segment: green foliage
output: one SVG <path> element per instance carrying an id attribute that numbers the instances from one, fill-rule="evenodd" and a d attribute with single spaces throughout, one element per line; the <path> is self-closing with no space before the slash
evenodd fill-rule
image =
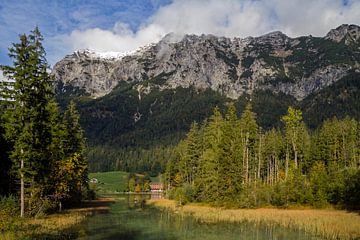
<path id="1" fill-rule="evenodd" d="M 163 170 L 167 161 L 171 156 L 173 147 L 184 135 L 193 121 L 202 121 L 211 114 L 213 108 L 218 105 L 223 109 L 226 102 L 226 98 L 210 90 L 198 91 L 192 88 L 188 89 L 180 88 L 173 90 L 165 90 L 161 91 L 155 90 L 148 94 L 141 94 L 141 100 L 138 96 L 138 92 L 132 89 L 132 85 L 124 83 L 118 86 L 113 92 L 99 99 L 94 100 L 76 99 L 81 118 L 81 124 L 84 128 L 88 146 L 87 155 L 91 172 L 121 170 L 132 172 L 148 172 L 152 175 L 156 175 Z M 137 113 L 140 117 L 136 122 L 134 117 Z"/>
<path id="2" fill-rule="evenodd" d="M 307 121 L 308 126 L 312 129 L 316 128 L 322 124 L 325 120 L 331 118 L 335 116 L 340 119 L 350 116 L 359 121 L 360 119 L 360 108 L 359 104 L 360 88 L 360 73 L 353 72 L 343 78 L 330 86 L 310 95 L 302 101 L 301 106 L 304 113 L 304 117 Z"/>
<path id="3" fill-rule="evenodd" d="M 184 138 L 193 121 L 200 123 L 211 116 L 213 107 L 218 106 L 221 112 L 226 112 L 226 106 L 230 100 L 211 90 L 199 91 L 192 88 L 186 89 L 182 88 L 159 91 L 155 89 L 145 95 L 141 94 L 141 100 L 131 84 L 121 82 L 113 92 L 99 99 L 75 98 L 81 117 L 80 122 L 85 131 L 88 148 L 86 155 L 89 161 L 89 170 L 93 172 L 118 170 L 140 172 L 147 171 L 156 176 L 160 171 L 164 171 L 166 162 L 171 158 L 172 150 L 177 143 Z M 331 86 L 309 96 L 301 102 L 290 96 L 280 93 L 276 94 L 269 91 L 256 91 L 251 95 L 243 94 L 235 103 L 238 114 L 244 110 L 247 102 L 251 100 L 253 110 L 258 117 L 256 123 L 265 130 L 283 127 L 281 116 L 285 115 L 289 106 L 302 110 L 304 123 L 312 130 L 320 126 L 324 120 L 336 116 L 341 119 L 348 115 L 360 120 L 358 104 L 359 88 L 359 73 L 349 73 L 349 75 Z M 141 115 L 140 120 L 135 123 L 134 116 L 138 111 Z"/>
<path id="4" fill-rule="evenodd" d="M 147 174 L 138 174 L 130 173 L 128 176 L 126 186 L 127 186 L 124 190 L 124 191 L 131 192 L 135 192 L 139 193 L 140 192 L 147 192 L 151 190 L 150 183 L 153 181 L 159 182 L 159 179 L 157 178 L 152 178 Z"/>
<path id="5" fill-rule="evenodd" d="M 18 216 L 19 210 L 19 208 L 18 199 L 11 195 L 7 197 L 1 197 L 0 195 L 0 235 L 2 232 L 9 231 L 14 231 L 15 229 L 19 229 L 21 226 L 21 222 Z"/>
<path id="6" fill-rule="evenodd" d="M 323 67 L 330 64 L 353 64 L 357 61 L 359 61 L 359 53 L 355 46 L 351 45 L 344 44 L 344 42 L 337 42 L 330 40 L 324 40 L 323 38 L 315 37 L 310 38 L 304 37 L 298 37 L 299 43 L 294 49 L 292 54 L 286 57 L 286 61 L 292 63 L 296 63 L 297 68 L 292 71 L 295 74 L 301 73 L 301 75 L 309 76 L 311 73 L 320 67 Z"/>
<path id="7" fill-rule="evenodd" d="M 42 45 L 43 37 L 37 27 L 28 35 L 20 35 L 20 43 L 14 43 L 9 50 L 9 55 L 13 61 L 12 66 L 0 66 L 4 73 L 11 81 L 12 88 L 0 84 L 1 96 L 5 99 L 1 99 L 1 124 L 0 128 L 1 142 L 5 138 L 5 148 L 0 150 L 8 152 L 1 152 L 1 161 L 4 161 L 4 169 L 9 186 L 14 186 L 13 192 L 19 192 L 19 181 L 24 182 L 25 191 L 24 196 L 26 213 L 35 217 L 45 213 L 54 208 L 55 203 L 64 199 L 75 201 L 80 201 L 83 188 L 87 188 L 87 163 L 83 155 L 85 145 L 79 121 L 79 117 L 74 104 L 70 103 L 69 110 L 64 113 L 64 122 L 61 119 L 57 104 L 54 99 L 53 80 L 48 71 L 48 66 L 45 56 L 45 51 Z M 0 190 L 4 191 L 3 185 Z"/>
<path id="8" fill-rule="evenodd" d="M 285 125 L 284 131 L 273 129 L 265 132 L 258 126 L 256 116 L 250 104 L 247 104 L 239 119 L 236 113 L 236 107 L 230 103 L 224 118 L 217 107 L 212 116 L 201 125 L 193 124 L 185 139 L 180 142 L 168 164 L 165 173 L 168 194 L 183 205 L 189 201 L 197 201 L 230 207 L 254 207 L 272 205 L 278 206 L 303 205 L 310 205 L 316 207 L 324 207 L 330 203 L 354 208 L 358 208 L 359 162 L 360 157 L 358 149 L 360 144 L 359 123 L 353 119 L 347 118 L 341 120 L 335 119 L 326 121 L 322 127 L 310 134 L 302 120 L 302 111 L 291 107 L 288 108 L 288 113 L 281 118 Z"/>
<path id="9" fill-rule="evenodd" d="M 359 170 L 355 171 L 347 176 L 345 180 L 344 188 L 343 193 L 343 203 L 346 207 L 354 209 L 360 209 L 360 170 L 358 169 Z"/>
<path id="10" fill-rule="evenodd" d="M 250 78 L 252 76 L 253 72 L 250 70 L 245 70 L 241 75 L 240 77 L 243 78 Z"/>
<path id="11" fill-rule="evenodd" d="M 173 193 L 173 198 L 177 201 L 179 205 L 185 205 L 185 204 L 190 202 L 193 201 L 193 187 L 189 184 L 184 184 L 183 186 L 176 188 L 174 194 Z"/>
<path id="12" fill-rule="evenodd" d="M 94 188 L 95 188 L 97 192 L 101 194 L 104 193 L 108 193 L 123 192 L 127 190 L 128 186 L 128 178 L 129 174 L 125 172 L 117 171 L 113 171 L 111 172 L 106 172 L 90 173 L 89 176 L 90 181 L 93 177 L 94 178 L 98 180 L 98 183 L 92 183 L 93 187 Z M 134 185 L 133 190 L 135 186 L 135 182 Z"/>
<path id="13" fill-rule="evenodd" d="M 9 152 L 11 148 L 11 144 L 5 139 L 3 135 L 5 131 L 2 125 L 0 123 L 0 147 L 1 145 L 0 154 L 0 162 L 1 166 L 0 171 L 0 176 L 2 176 L 0 179 L 0 196 L 3 195 L 7 194 L 11 192 L 12 184 L 13 184 L 10 179 L 11 175 L 10 171 L 12 167 L 12 163 L 8 153 Z M 2 116 L 3 118 L 1 108 L 0 106 L 0 117 L 1 123 L 2 123 L 3 123 Z"/>
<path id="14" fill-rule="evenodd" d="M 255 59 L 253 58 L 255 57 L 247 56 L 243 59 L 242 64 L 242 66 L 246 68 L 250 68 L 250 67 L 253 63 Z"/>
<path id="15" fill-rule="evenodd" d="M 329 186 L 328 185 L 330 179 L 329 179 L 325 166 L 323 162 L 315 162 L 312 167 L 309 176 L 310 183 L 312 187 L 313 203 L 313 205 L 321 207 L 321 206 L 326 204 L 328 201 L 327 196 Z"/>

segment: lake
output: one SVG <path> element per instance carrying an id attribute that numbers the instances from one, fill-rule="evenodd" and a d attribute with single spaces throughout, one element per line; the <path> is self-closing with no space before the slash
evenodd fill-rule
<path id="1" fill-rule="evenodd" d="M 145 199 L 150 198 L 150 195 L 124 195 L 120 194 L 112 197 L 116 199 L 115 203 L 111 205 L 108 213 L 98 214 L 88 218 L 78 227 L 78 239 L 90 239 L 94 240 L 99 239 L 130 239 L 147 239 L 151 240 L 174 239 L 209 240 L 216 239 L 247 239 L 266 240 L 270 239 L 277 240 L 285 239 L 302 240 L 313 240 L 321 239 L 305 233 L 301 231 L 295 231 L 275 226 L 269 226 L 250 224 L 243 224 L 221 223 L 212 224 L 202 223 L 190 216 L 183 216 L 166 210 L 162 210 L 144 204 Z"/>

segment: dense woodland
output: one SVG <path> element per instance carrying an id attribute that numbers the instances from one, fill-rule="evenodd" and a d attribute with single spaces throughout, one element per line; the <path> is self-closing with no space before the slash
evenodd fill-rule
<path id="1" fill-rule="evenodd" d="M 81 118 L 80 122 L 85 131 L 88 146 L 86 154 L 89 161 L 89 168 L 90 172 L 119 170 L 133 172 L 147 172 L 153 176 L 165 170 L 166 161 L 171 157 L 172 150 L 187 133 L 193 121 L 200 122 L 210 117 L 214 108 L 218 106 L 221 113 L 225 113 L 227 104 L 233 100 L 229 99 L 222 95 L 209 89 L 203 91 L 192 88 L 186 88 L 168 89 L 160 91 L 155 89 L 144 96 L 139 100 L 137 91 L 133 89 L 133 85 L 122 83 L 113 91 L 100 99 L 92 99 L 82 96 L 78 96 L 68 88 L 66 92 L 70 96 L 57 95 L 62 107 L 66 109 L 67 104 L 72 98 L 76 101 Z M 257 123 L 264 131 L 282 127 L 281 116 L 286 114 L 288 106 L 293 106 L 303 111 L 303 119 L 309 130 L 314 131 L 326 120 L 335 116 L 340 119 L 350 116 L 360 121 L 359 101 L 360 91 L 360 73 L 353 72 L 332 85 L 325 88 L 299 101 L 292 97 L 281 93 L 276 94 L 269 91 L 255 91 L 250 95 L 244 94 L 235 101 L 238 116 L 243 112 L 247 103 L 251 99 L 253 110 L 257 116 Z M 135 122 L 133 117 L 136 112 L 141 113 L 141 118 Z"/>
<path id="2" fill-rule="evenodd" d="M 61 115 L 54 96 L 54 89 L 52 77 L 48 73 L 48 66 L 42 44 L 43 38 L 36 27 L 29 35 L 20 35 L 20 43 L 14 43 L 9 50 L 9 55 L 13 62 L 13 66 L 0 66 L 4 74 L 9 80 L 5 82 L 0 82 L 0 115 L 1 119 L 0 130 L 0 163 L 1 167 L 0 190 L 0 231 L 9 226 L 1 224 L 18 213 L 22 216 L 37 216 L 47 212 L 77 203 L 83 198 L 90 193 L 87 181 L 87 162 L 84 156 L 85 142 L 82 129 L 79 122 L 79 115 L 73 102 L 68 103 L 65 111 Z"/>
<path id="3" fill-rule="evenodd" d="M 166 184 L 169 196 L 176 199 L 182 204 L 191 201 L 205 202 L 216 205 L 240 207 L 255 207 L 268 205 L 283 206 L 288 206 L 292 204 L 311 205 L 317 207 L 322 207 L 331 204 L 353 208 L 359 208 L 360 198 L 360 125 L 358 121 L 348 117 L 341 119 L 334 118 L 326 120 L 319 128 L 310 131 L 304 123 L 301 111 L 290 106 L 287 113 L 280 118 L 284 128 L 275 128 L 268 130 L 263 130 L 258 124 L 256 115 L 249 103 L 238 118 L 234 104 L 229 104 L 226 114 L 222 115 L 217 107 L 209 120 L 200 124 L 194 123 L 184 139 L 176 146 L 175 153 L 167 165 L 165 174 Z"/>

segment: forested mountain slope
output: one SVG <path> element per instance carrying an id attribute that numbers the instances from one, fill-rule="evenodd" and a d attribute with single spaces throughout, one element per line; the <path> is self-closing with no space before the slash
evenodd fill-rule
<path id="1" fill-rule="evenodd" d="M 90 167 L 93 171 L 118 169 L 125 170 L 141 170 L 158 172 L 171 155 L 169 147 L 183 137 L 193 121 L 201 122 L 209 116 L 217 105 L 222 111 L 229 102 L 235 102 L 240 113 L 247 102 L 251 101 L 260 126 L 266 129 L 280 126 L 280 117 L 286 113 L 287 107 L 291 105 L 301 108 L 304 113 L 304 120 L 311 128 L 315 128 L 325 119 L 335 115 L 340 117 L 347 115 L 359 118 L 360 43 L 360 28 L 355 25 L 341 25 L 322 38 L 309 36 L 290 38 L 279 32 L 270 33 L 261 37 L 237 38 L 233 39 L 208 35 L 187 35 L 180 38 L 172 34 L 168 35 L 158 43 L 150 45 L 128 55 L 106 56 L 87 50 L 79 51 L 67 56 L 55 65 L 53 73 L 57 82 L 57 95 L 62 105 L 71 99 L 76 99 L 81 115 L 81 120 L 88 140 Z"/>

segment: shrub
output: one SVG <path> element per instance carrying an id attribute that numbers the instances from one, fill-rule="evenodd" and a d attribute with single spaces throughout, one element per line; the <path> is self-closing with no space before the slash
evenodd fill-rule
<path id="1" fill-rule="evenodd" d="M 20 227 L 20 223 L 21 223 L 19 216 L 19 206 L 18 201 L 16 197 L 10 195 L 10 196 L 6 197 L 4 196 L 0 197 L 0 232 L 8 231 L 12 231 Z"/>
<path id="2" fill-rule="evenodd" d="M 176 188 L 173 194 L 175 200 L 177 201 L 179 205 L 185 205 L 185 204 L 190 202 L 193 201 L 193 190 L 192 186 L 188 184 L 185 184 L 181 187 Z"/>
<path id="3" fill-rule="evenodd" d="M 343 202 L 346 208 L 355 209 L 360 209 L 360 170 L 358 170 L 354 173 L 349 175 L 345 180 L 345 186 L 343 194 Z"/>

